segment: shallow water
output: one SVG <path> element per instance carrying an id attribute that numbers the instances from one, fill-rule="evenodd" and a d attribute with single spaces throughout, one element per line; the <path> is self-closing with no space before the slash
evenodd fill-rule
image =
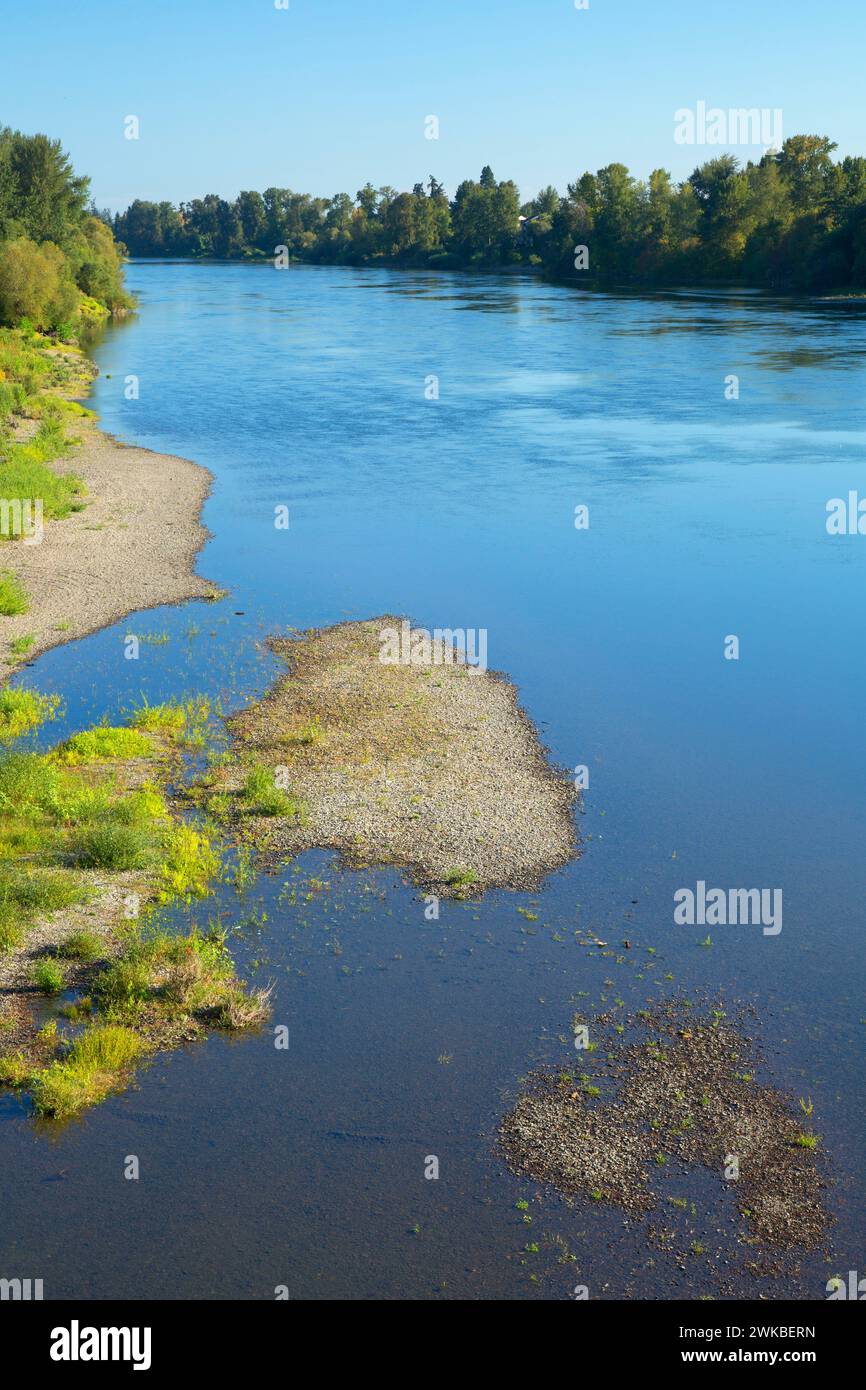
<path id="1" fill-rule="evenodd" d="M 616 1211 L 571 1209 L 507 1172 L 494 1148 L 495 1127 L 521 1077 L 538 1062 L 573 1062 L 571 1015 L 617 997 L 636 1008 L 673 990 L 702 988 L 757 1005 L 770 1079 L 812 1100 L 830 1167 L 835 1256 L 806 1258 L 798 1275 L 768 1284 L 734 1272 L 740 1293 L 822 1298 L 828 1275 L 864 1267 L 863 791 L 864 537 L 828 537 L 824 506 L 862 484 L 866 439 L 862 407 L 866 320 L 857 305 L 792 304 L 745 294 L 585 295 L 528 279 L 385 271 L 155 263 L 130 267 L 141 315 L 107 334 L 95 351 L 102 373 L 92 399 L 107 429 L 133 442 L 196 459 L 215 474 L 199 571 L 231 591 L 224 601 L 151 611 L 38 659 L 23 679 L 65 695 L 68 713 L 51 737 L 148 698 L 207 690 L 230 708 L 262 689 L 275 668 L 258 643 L 270 631 L 393 612 L 430 626 L 487 628 L 490 665 L 509 673 L 558 764 L 589 766 L 581 858 L 530 895 L 499 892 L 426 921 L 421 897 L 393 871 L 344 873 L 326 853 L 197 910 L 236 925 L 235 956 L 253 980 L 276 980 L 275 1021 L 290 1025 L 290 1051 L 276 1051 L 270 1033 L 232 1043 L 220 1037 L 155 1061 L 131 1089 L 60 1132 L 35 1127 L 17 1098 L 0 1096 L 0 1275 L 44 1278 L 46 1297 L 270 1298 L 280 1284 L 295 1298 L 565 1298 L 581 1282 L 593 1297 L 692 1297 L 716 1288 L 707 1260 L 651 1252 Z M 706 928 L 673 925 L 673 893 L 702 879 L 712 886 L 782 888 L 785 920 L 776 937 L 753 925 Z M 735 1196 L 713 1176 L 665 1174 L 666 1190 L 697 1204 L 682 1230 L 727 1258 Z M 169 635 L 125 661 L 126 633 Z M 580 944 L 579 926 L 609 942 L 607 952 Z M 722 659 L 726 634 L 740 636 L 740 661 Z M 141 1181 L 123 1179 L 127 1154 L 139 1156 Z M 589 530 L 574 529 L 575 506 L 589 506 Z M 439 1157 L 439 1181 L 424 1180 L 426 1156 Z M 740 377 L 740 400 L 723 397 L 728 375 Z M 274 528 L 277 506 L 290 507 L 290 529 Z M 124 399 L 127 376 L 139 377 L 139 399 Z M 439 399 L 424 398 L 429 376 L 439 377 Z M 514 1205 L 527 1197 L 531 1226 Z"/>

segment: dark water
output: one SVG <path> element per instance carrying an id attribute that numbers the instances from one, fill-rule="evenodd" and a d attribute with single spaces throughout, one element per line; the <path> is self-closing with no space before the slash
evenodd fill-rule
<path id="1" fill-rule="evenodd" d="M 734 1272 L 743 1295 L 822 1297 L 829 1274 L 864 1269 L 864 781 L 863 696 L 866 538 L 827 536 L 825 503 L 863 485 L 866 433 L 862 414 L 866 320 L 855 306 L 770 302 L 742 295 L 589 296 L 524 280 L 323 268 L 133 265 L 142 313 L 101 342 L 95 402 L 106 428 L 134 442 L 197 459 L 216 474 L 200 571 L 231 591 L 226 601 L 151 612 L 40 658 L 25 679 L 65 695 L 71 729 L 135 701 L 206 690 L 232 706 L 264 687 L 273 669 L 257 644 L 270 631 L 398 611 L 428 626 L 488 628 L 491 666 L 509 672 L 558 764 L 589 766 L 582 859 L 553 877 L 536 898 L 500 892 L 426 922 L 420 897 L 393 872 L 345 873 L 324 853 L 196 911 L 235 924 L 235 955 L 254 981 L 276 980 L 275 1021 L 290 1025 L 290 1051 L 275 1051 L 271 1033 L 231 1043 L 220 1037 L 155 1061 L 132 1089 L 61 1132 L 37 1129 L 15 1097 L 0 1097 L 0 1273 L 45 1279 L 46 1297 L 270 1298 L 281 1284 L 296 1298 L 567 1298 L 579 1282 L 595 1297 L 693 1297 L 716 1288 L 705 1259 L 678 1264 L 626 1231 L 618 1211 L 571 1209 L 507 1172 L 494 1149 L 496 1123 L 534 1063 L 574 1061 L 569 1020 L 607 997 L 632 1006 L 699 986 L 758 1006 L 769 1079 L 811 1098 L 830 1169 L 835 1255 L 804 1260 L 799 1275 L 768 1285 Z M 702 878 L 712 886 L 782 888 L 785 914 L 777 937 L 747 925 L 708 929 L 673 925 L 673 892 Z M 682 1229 L 740 1267 L 719 1231 L 730 1231 L 735 1196 L 713 1177 L 670 1174 L 667 1191 L 695 1199 L 697 1214 Z M 125 633 L 169 635 L 124 661 Z M 595 930 L 616 953 L 581 946 L 578 926 Z M 740 636 L 740 661 L 723 660 L 725 635 Z M 141 1181 L 123 1179 L 127 1154 L 139 1156 Z M 290 507 L 290 530 L 274 529 L 274 507 Z M 440 1180 L 424 1180 L 425 1156 L 439 1157 Z M 575 506 L 589 506 L 590 529 L 574 529 Z M 740 377 L 740 400 L 724 399 L 729 374 Z M 139 400 L 124 400 L 127 375 L 139 377 Z M 424 399 L 429 376 L 439 377 L 439 400 Z M 527 1197 L 531 1226 L 514 1207 Z"/>

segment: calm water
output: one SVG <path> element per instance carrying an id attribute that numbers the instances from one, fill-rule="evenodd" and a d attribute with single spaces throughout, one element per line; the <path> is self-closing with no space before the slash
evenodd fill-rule
<path id="1" fill-rule="evenodd" d="M 499 893 L 426 922 L 420 897 L 393 872 L 347 873 L 321 852 L 236 898 L 230 891 L 204 909 L 235 925 L 235 955 L 253 980 L 276 980 L 275 1021 L 290 1025 L 290 1051 L 276 1052 L 270 1033 L 232 1043 L 220 1037 L 155 1061 L 132 1089 L 61 1132 L 37 1129 L 16 1097 L 0 1097 L 0 1274 L 44 1278 L 47 1297 L 269 1298 L 284 1283 L 294 1298 L 567 1298 L 579 1282 L 595 1297 L 693 1297 L 716 1287 L 700 1258 L 684 1271 L 623 1229 L 621 1212 L 569 1210 L 546 1192 L 509 1176 L 494 1149 L 495 1128 L 521 1077 L 537 1062 L 572 1060 L 570 1018 L 607 995 L 637 1007 L 670 991 L 703 986 L 758 1005 L 770 1078 L 812 1099 L 830 1166 L 835 1256 L 807 1260 L 791 1284 L 738 1283 L 742 1293 L 822 1298 L 828 1274 L 864 1268 L 864 779 L 862 720 L 866 539 L 827 537 L 825 502 L 864 485 L 866 318 L 854 305 L 791 305 L 742 295 L 589 296 L 524 280 L 340 269 L 144 264 L 130 268 L 142 313 L 101 342 L 94 402 L 107 428 L 127 440 L 197 459 L 216 475 L 205 518 L 213 534 L 198 567 L 230 592 L 226 601 L 153 611 L 40 658 L 25 679 L 67 697 L 65 731 L 149 697 L 208 690 L 231 707 L 263 688 L 274 670 L 258 644 L 269 631 L 398 611 L 426 625 L 487 627 L 492 667 L 509 672 L 558 764 L 589 766 L 582 859 L 550 879 L 538 896 Z M 673 892 L 700 879 L 721 887 L 782 887 L 785 925 L 775 938 L 754 927 L 704 929 L 673 926 Z M 688 1234 L 721 1251 L 734 1206 L 714 1178 L 671 1174 L 667 1190 L 699 1204 Z M 617 958 L 579 945 L 578 925 L 634 947 Z M 126 632 L 169 636 L 123 660 Z M 725 635 L 740 636 L 740 661 L 723 660 Z M 123 1180 L 127 1154 L 139 1156 L 141 1181 Z M 424 1180 L 425 1156 L 439 1157 L 440 1180 Z M 724 400 L 728 375 L 740 377 L 740 400 Z M 574 529 L 577 505 L 589 506 L 590 530 Z M 290 507 L 289 531 L 273 527 L 278 505 Z M 139 377 L 139 400 L 123 398 L 127 375 Z M 436 375 L 440 398 L 425 399 L 425 380 Z M 514 1207 L 529 1198 L 531 1227 Z"/>

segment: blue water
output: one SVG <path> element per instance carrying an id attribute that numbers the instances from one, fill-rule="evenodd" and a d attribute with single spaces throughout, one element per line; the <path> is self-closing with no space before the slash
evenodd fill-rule
<path id="1" fill-rule="evenodd" d="M 270 1298 L 280 1284 L 295 1298 L 565 1298 L 582 1282 L 594 1297 L 694 1297 L 715 1288 L 705 1261 L 681 1270 L 605 1209 L 575 1210 L 507 1172 L 494 1147 L 497 1122 L 533 1064 L 571 1061 L 571 1015 L 615 995 L 634 1008 L 673 991 L 700 988 L 757 1006 L 768 1079 L 812 1099 L 827 1166 L 836 1251 L 778 1282 L 734 1275 L 744 1296 L 822 1298 L 828 1274 L 862 1268 L 864 1253 L 864 774 L 862 719 L 866 538 L 827 536 L 825 503 L 866 484 L 863 393 L 866 317 L 856 305 L 771 301 L 749 294 L 589 295 L 519 277 L 160 263 L 131 266 L 140 316 L 109 332 L 94 352 L 102 373 L 92 396 L 105 428 L 132 442 L 195 459 L 215 474 L 199 571 L 230 592 L 223 601 L 154 610 L 39 658 L 25 679 L 65 695 L 67 714 L 54 735 L 127 707 L 139 697 L 209 691 L 231 708 L 262 690 L 276 669 L 260 643 L 269 632 L 400 611 L 427 626 L 487 628 L 490 665 L 510 674 L 557 764 L 589 767 L 580 857 L 534 895 L 497 893 L 426 922 L 420 896 L 393 871 L 346 873 L 325 853 L 200 909 L 235 927 L 234 952 L 250 979 L 275 982 L 275 1020 L 290 1025 L 290 1051 L 276 1052 L 269 1032 L 234 1044 L 219 1037 L 154 1061 L 132 1089 L 60 1132 L 37 1129 L 16 1097 L 0 1097 L 0 1272 L 45 1279 L 46 1297 Z M 673 892 L 703 879 L 712 886 L 782 888 L 785 920 L 777 937 L 752 926 L 705 928 L 673 925 Z M 692 1195 L 699 1211 L 688 1233 L 724 1257 L 735 1199 L 714 1177 L 673 1175 L 671 1192 Z M 125 634 L 169 636 L 124 661 Z M 575 928 L 592 928 L 617 954 L 581 945 Z M 123 1180 L 124 1157 L 139 1156 L 141 1181 Z M 726 635 L 740 637 L 740 660 L 723 659 Z M 440 1159 L 439 1181 L 423 1178 L 429 1154 Z M 739 376 L 740 399 L 724 399 L 729 375 Z M 289 530 L 274 527 L 278 506 L 289 507 Z M 573 526 L 579 505 L 589 507 L 589 529 Z M 139 399 L 124 398 L 129 375 L 139 378 Z M 531 1226 L 514 1206 L 528 1198 Z"/>

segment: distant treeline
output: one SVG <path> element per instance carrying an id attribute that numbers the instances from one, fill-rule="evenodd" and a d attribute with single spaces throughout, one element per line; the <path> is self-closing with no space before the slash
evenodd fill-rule
<path id="1" fill-rule="evenodd" d="M 23 320 L 35 328 L 73 337 L 82 324 L 128 308 L 131 302 L 123 287 L 122 255 L 105 220 L 89 206 L 89 179 L 75 174 L 59 142 L 40 134 L 29 136 L 0 125 L 0 324 L 17 325 Z"/>
<path id="2" fill-rule="evenodd" d="M 578 178 L 563 195 L 549 186 L 523 205 L 514 182 L 497 180 L 488 165 L 477 180 L 463 181 L 451 199 L 433 176 L 406 192 L 366 185 L 353 197 L 343 192 L 328 200 L 282 188 L 243 192 L 232 202 L 211 194 L 181 205 L 137 201 L 112 220 L 115 236 L 137 257 L 271 258 L 282 248 L 302 260 L 356 265 L 386 263 L 452 268 L 533 265 L 553 277 L 614 283 L 680 283 L 727 280 L 780 289 L 809 290 L 866 287 L 866 157 L 832 158 L 836 145 L 823 136 L 791 136 L 780 149 L 742 167 L 729 153 L 704 162 L 685 182 L 675 184 L 666 170 L 657 168 L 645 183 L 631 176 L 626 166 L 616 163 Z"/>

